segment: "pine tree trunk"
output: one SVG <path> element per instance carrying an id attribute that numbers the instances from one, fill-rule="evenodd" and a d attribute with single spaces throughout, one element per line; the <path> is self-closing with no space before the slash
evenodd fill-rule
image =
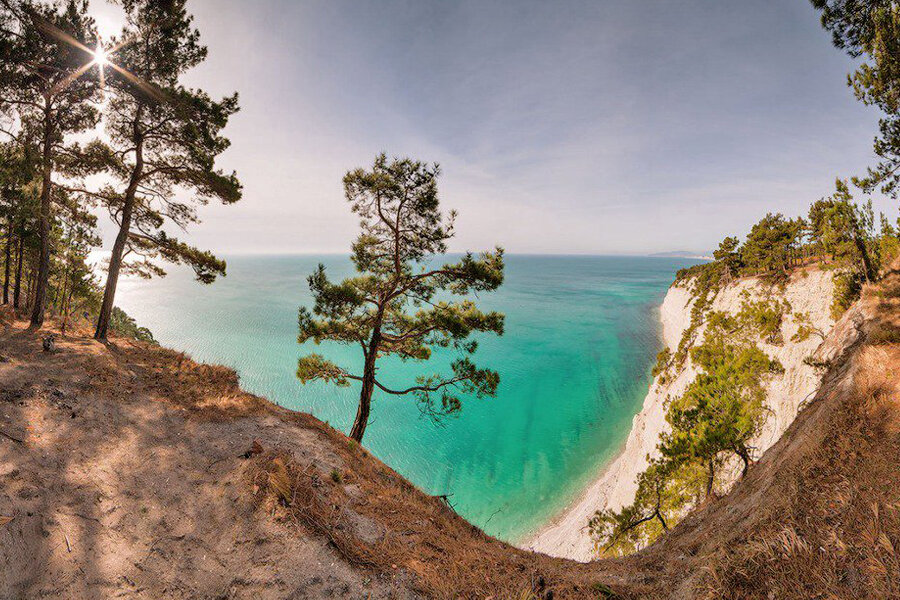
<path id="1" fill-rule="evenodd" d="M 71 302 L 74 290 L 74 281 L 72 281 L 68 287 L 68 295 L 63 295 L 63 317 L 61 329 L 64 336 L 65 334 L 71 309 Z"/>
<path id="2" fill-rule="evenodd" d="M 69 276 L 69 268 L 68 265 L 64 272 L 61 288 L 58 288 L 56 298 L 54 302 L 57 314 L 61 313 L 64 308 L 64 305 L 67 291 Z"/>
<path id="3" fill-rule="evenodd" d="M 136 133 L 137 140 L 136 147 L 136 159 L 129 183 L 124 196 L 124 203 L 121 215 L 121 225 L 115 241 L 110 259 L 108 274 L 94 338 L 100 341 L 105 341 L 108 335 L 109 325 L 114 304 L 116 289 L 130 230 L 137 189 L 143 173 L 143 144 L 141 136 Z"/>
<path id="4" fill-rule="evenodd" d="M 16 310 L 20 307 L 20 300 L 21 284 L 23 264 L 24 254 L 24 243 L 23 238 L 21 235 L 18 242 L 17 261 L 17 266 L 14 287 L 14 291 L 13 295 L 14 301 L 13 305 Z"/>
<path id="5" fill-rule="evenodd" d="M 43 164 L 43 171 L 40 210 L 40 251 L 36 284 L 34 293 L 31 320 L 31 328 L 37 328 L 43 324 L 50 264 L 50 238 L 52 166 L 51 162 L 52 142 L 50 119 L 50 105 L 48 99 L 45 105 L 44 115 Z"/>
<path id="6" fill-rule="evenodd" d="M 379 323 L 373 330 L 365 360 L 363 372 L 363 378 L 358 409 L 354 423 L 350 433 L 350 438 L 361 444 L 367 426 L 370 413 L 371 398 L 374 390 L 375 380 L 375 363 L 381 339 L 380 330 L 380 316 Z"/>
<path id="7" fill-rule="evenodd" d="M 713 491 L 715 475 L 714 464 L 713 460 L 710 460 L 708 464 L 708 468 L 706 488 L 706 497 L 708 498 L 712 495 Z"/>
<path id="8" fill-rule="evenodd" d="M 5 261 L 4 272 L 3 295 L 3 304 L 5 305 L 9 303 L 9 289 L 11 269 L 11 249 L 13 237 L 13 225 L 11 217 L 9 220 L 8 231 L 5 247 Z"/>
<path id="9" fill-rule="evenodd" d="M 742 470 L 741 477 L 742 478 L 746 476 L 748 472 L 750 464 L 750 457 L 747 449 L 743 447 L 735 448 L 735 451 L 743 462 L 743 466 Z"/>
<path id="10" fill-rule="evenodd" d="M 873 282 L 876 278 L 876 274 L 864 240 L 860 236 L 854 235 L 854 242 L 861 256 L 863 263 L 866 282 Z"/>
<path id="11" fill-rule="evenodd" d="M 34 268 L 30 268 L 27 273 L 25 291 L 26 289 L 26 308 L 31 308 L 34 306 L 33 301 L 35 296 L 36 280 L 36 272 Z"/>

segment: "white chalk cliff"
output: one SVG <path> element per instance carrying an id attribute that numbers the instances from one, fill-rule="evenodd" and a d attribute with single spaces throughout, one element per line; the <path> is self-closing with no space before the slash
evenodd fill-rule
<path id="1" fill-rule="evenodd" d="M 720 290 L 711 305 L 711 310 L 735 314 L 740 311 L 746 290 L 754 300 L 772 297 L 785 300 L 791 305 L 782 323 L 783 345 L 774 345 L 758 342 L 759 348 L 784 366 L 784 374 L 773 377 L 766 385 L 768 406 L 772 411 L 758 440 L 754 443 L 757 457 L 777 441 L 794 419 L 805 401 L 811 398 L 819 386 L 820 377 L 815 368 L 804 363 L 810 355 L 821 361 L 830 360 L 842 350 L 840 341 L 833 341 L 827 337 L 835 324 L 830 314 L 833 294 L 832 272 L 813 267 L 794 274 L 784 288 L 773 287 L 753 277 L 736 280 Z M 595 557 L 592 544 L 586 529 L 587 521 L 598 509 L 617 509 L 632 502 L 636 489 L 636 476 L 648 467 L 647 456 L 655 454 L 660 435 L 665 427 L 666 397 L 679 397 L 698 374 L 689 358 L 679 372 L 671 374 L 665 384 L 659 384 L 659 377 L 652 382 L 640 412 L 634 417 L 632 427 L 622 452 L 589 488 L 556 519 L 522 546 L 551 555 L 586 561 Z M 663 341 L 673 352 L 677 349 L 683 333 L 690 325 L 693 299 L 687 286 L 673 286 L 669 290 L 660 309 Z M 799 326 L 792 314 L 807 313 L 813 326 L 826 335 L 826 340 L 815 334 L 802 341 L 791 341 Z M 697 340 L 702 340 L 704 325 L 698 329 Z"/>

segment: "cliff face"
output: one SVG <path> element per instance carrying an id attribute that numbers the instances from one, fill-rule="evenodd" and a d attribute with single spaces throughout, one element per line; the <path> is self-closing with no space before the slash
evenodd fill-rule
<path id="1" fill-rule="evenodd" d="M 744 278 L 733 282 L 721 290 L 712 302 L 711 310 L 735 314 L 739 312 L 748 292 L 751 300 L 772 299 L 788 301 L 790 307 L 781 325 L 783 344 L 775 345 L 758 342 L 760 349 L 781 363 L 785 370 L 767 383 L 767 403 L 771 411 L 763 432 L 755 444 L 757 457 L 774 444 L 793 421 L 803 403 L 811 398 L 818 389 L 821 377 L 814 367 L 803 363 L 810 355 L 817 361 L 830 361 L 844 349 L 845 341 L 840 339 L 831 340 L 829 334 L 834 324 L 830 314 L 833 291 L 832 273 L 815 268 L 796 272 L 783 289 L 769 285 L 757 278 Z M 680 396 L 699 372 L 688 358 L 683 367 L 663 384 L 658 378 L 652 382 L 641 411 L 634 417 L 632 428 L 622 452 L 595 483 L 554 523 L 540 531 L 526 546 L 540 552 L 582 561 L 593 559 L 593 548 L 585 527 L 589 518 L 599 509 L 619 509 L 632 501 L 636 490 L 636 476 L 648 467 L 647 457 L 655 454 L 660 434 L 665 428 L 666 398 Z M 675 351 L 684 332 L 690 325 L 693 299 L 687 286 L 671 286 L 660 309 L 664 345 Z M 808 313 L 811 325 L 822 333 L 810 335 L 805 341 L 791 341 L 800 326 L 792 315 Z M 703 340 L 705 325 L 698 329 L 697 340 Z"/>

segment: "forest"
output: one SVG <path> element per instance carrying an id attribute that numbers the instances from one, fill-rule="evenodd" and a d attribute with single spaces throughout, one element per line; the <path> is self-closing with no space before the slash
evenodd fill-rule
<path id="1" fill-rule="evenodd" d="M 207 284 L 226 274 L 226 263 L 210 252 L 192 246 L 171 234 L 199 222 L 198 208 L 214 200 L 229 205 L 241 199 L 242 187 L 236 175 L 216 168 L 216 158 L 230 146 L 222 131 L 238 108 L 237 93 L 217 100 L 201 89 L 190 89 L 181 82 L 185 73 L 205 60 L 207 53 L 183 1 L 123 0 L 126 24 L 119 36 L 101 40 L 86 0 L 49 3 L 26 0 L 0 1 L 0 220 L 3 230 L 3 303 L 28 316 L 32 327 L 41 327 L 48 315 L 58 319 L 63 332 L 73 319 L 93 327 L 96 340 L 106 340 L 110 330 L 124 336 L 152 341 L 152 334 L 114 305 L 120 275 L 165 276 L 165 262 L 191 266 L 198 281 Z M 101 244 L 99 218 L 108 218 L 117 236 L 99 275 L 89 257 Z"/>

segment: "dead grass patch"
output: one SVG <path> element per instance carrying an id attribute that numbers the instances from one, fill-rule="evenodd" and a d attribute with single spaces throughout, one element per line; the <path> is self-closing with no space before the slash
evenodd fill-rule
<path id="1" fill-rule="evenodd" d="M 900 499 L 896 487 L 896 470 L 900 460 L 900 440 L 898 434 L 898 382 L 893 372 L 900 361 L 900 351 L 879 346 L 861 350 L 854 390 L 840 399 L 840 406 L 830 417 L 823 445 L 797 470 L 796 479 L 781 486 L 782 495 L 773 492 L 773 513 L 752 536 L 713 561 L 701 586 L 706 598 L 895 598 L 900 596 Z"/>

